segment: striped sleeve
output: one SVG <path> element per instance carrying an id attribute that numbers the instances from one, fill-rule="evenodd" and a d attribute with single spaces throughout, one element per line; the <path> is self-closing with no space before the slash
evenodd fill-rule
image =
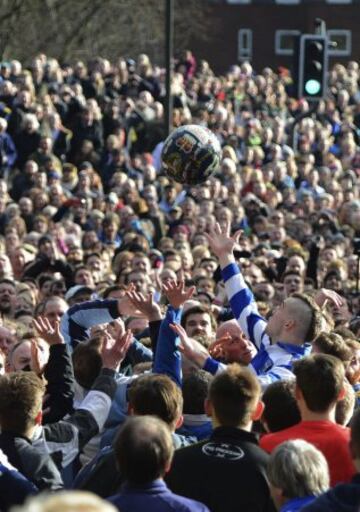
<path id="1" fill-rule="evenodd" d="M 224 364 L 216 360 L 209 356 L 205 362 L 203 369 L 209 373 L 213 375 L 215 375 L 222 372 L 226 370 L 227 366 Z"/>
<path id="2" fill-rule="evenodd" d="M 267 323 L 260 315 L 257 308 L 256 302 L 252 293 L 245 281 L 237 265 L 235 264 L 230 264 L 222 270 L 222 275 L 225 285 L 226 290 L 234 316 L 244 333 L 252 342 L 256 346 L 259 351 L 270 345 L 270 341 L 265 331 Z"/>
<path id="3" fill-rule="evenodd" d="M 70 345 L 74 348 L 78 342 L 85 341 L 88 337 L 87 331 L 93 326 L 98 324 L 107 323 L 112 321 L 119 316 L 117 304 L 117 300 L 94 300 L 75 305 L 69 308 L 69 310 L 64 314 L 60 325 L 60 329 L 66 343 Z"/>
<path id="4" fill-rule="evenodd" d="M 295 378 L 292 370 L 293 363 L 297 356 L 290 352 L 285 351 L 279 344 L 275 344 L 259 352 L 251 362 L 250 367 L 258 377 L 262 389 L 264 389 L 270 384 L 279 380 L 287 380 Z"/>

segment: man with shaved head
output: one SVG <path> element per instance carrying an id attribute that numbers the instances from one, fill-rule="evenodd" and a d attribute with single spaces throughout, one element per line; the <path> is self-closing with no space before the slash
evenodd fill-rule
<path id="1" fill-rule="evenodd" d="M 258 351 L 257 355 L 251 360 L 250 367 L 257 375 L 263 389 L 273 381 L 293 378 L 292 366 L 295 361 L 309 354 L 311 350 L 311 342 L 318 333 L 321 325 L 321 312 L 314 300 L 303 294 L 295 294 L 288 298 L 275 310 L 268 321 L 260 316 L 253 294 L 247 285 L 233 255 L 233 250 L 236 243 L 236 237 L 230 237 L 230 225 L 223 229 L 217 224 L 207 236 L 210 247 L 219 260 L 227 293 L 234 316 L 246 338 L 251 341 Z M 209 357 L 204 364 L 205 370 L 215 373 L 222 369 L 222 364 Z M 321 297 L 322 301 L 333 297 Z"/>

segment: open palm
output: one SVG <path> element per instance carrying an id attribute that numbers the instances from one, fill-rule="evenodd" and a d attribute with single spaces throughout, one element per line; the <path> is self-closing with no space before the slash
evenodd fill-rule
<path id="1" fill-rule="evenodd" d="M 230 225 L 228 222 L 224 228 L 220 227 L 219 223 L 216 223 L 209 233 L 204 233 L 209 243 L 211 249 L 214 254 L 219 258 L 223 255 L 232 253 L 235 246 L 239 237 L 242 232 L 241 230 L 237 232 L 232 236 L 230 236 Z"/>

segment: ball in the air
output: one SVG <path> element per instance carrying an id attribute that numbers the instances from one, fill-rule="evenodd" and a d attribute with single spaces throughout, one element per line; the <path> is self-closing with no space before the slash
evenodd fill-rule
<path id="1" fill-rule="evenodd" d="M 174 130 L 165 140 L 162 152 L 162 158 L 163 168 L 168 176 L 177 182 L 190 185 L 195 185 L 206 181 L 219 166 L 221 158 L 221 146 L 217 138 L 208 128 L 198 125 L 184 125 Z"/>

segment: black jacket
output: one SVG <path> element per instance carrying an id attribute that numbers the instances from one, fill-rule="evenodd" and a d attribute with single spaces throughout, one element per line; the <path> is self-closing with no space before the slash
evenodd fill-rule
<path id="1" fill-rule="evenodd" d="M 46 393 L 47 398 L 44 407 L 47 412 L 43 413 L 42 424 L 55 423 L 73 412 L 73 404 L 75 381 L 73 370 L 71 357 L 68 346 L 64 344 L 50 346 L 49 359 L 44 371 L 44 376 L 47 382 Z"/>
<path id="2" fill-rule="evenodd" d="M 359 512 L 360 496 L 360 474 L 356 474 L 353 478 L 351 483 L 345 484 L 339 484 L 322 495 L 310 504 L 302 509 L 305 512 Z"/>
<path id="3" fill-rule="evenodd" d="M 167 485 L 174 493 L 203 502 L 213 512 L 271 512 L 275 510 L 271 500 L 266 474 L 268 455 L 258 446 L 255 435 L 246 431 L 230 427 L 217 427 L 209 439 L 204 441 L 176 451 L 174 457 L 172 467 L 166 478 Z"/>

